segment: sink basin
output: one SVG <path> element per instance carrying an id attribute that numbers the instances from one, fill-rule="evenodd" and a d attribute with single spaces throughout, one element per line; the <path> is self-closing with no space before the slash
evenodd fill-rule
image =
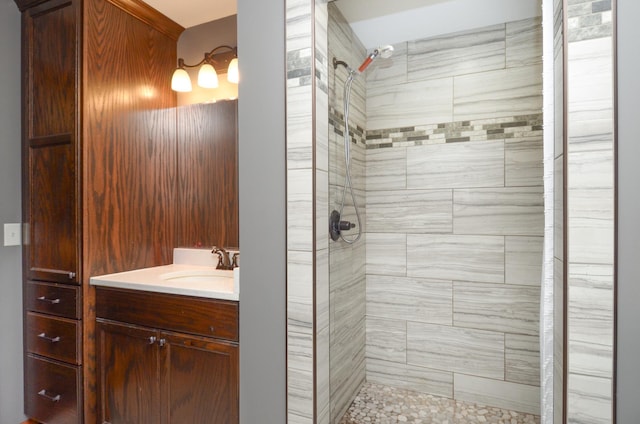
<path id="1" fill-rule="evenodd" d="M 232 271 L 212 269 L 213 270 L 201 269 L 196 269 L 192 270 L 187 270 L 165 273 L 160 275 L 160 279 L 167 281 L 173 281 L 183 283 L 192 283 L 209 282 L 213 284 L 220 283 L 227 284 L 231 283 L 232 284 L 234 276 Z"/>
<path id="2" fill-rule="evenodd" d="M 239 267 L 232 270 L 218 270 L 212 263 L 210 251 L 198 252 L 193 249 L 183 249 L 182 256 L 177 262 L 174 255 L 174 264 L 147 268 L 106 275 L 90 277 L 90 284 L 97 286 L 166 293 L 191 296 L 229 300 L 239 300 Z M 193 260 L 193 254 L 200 255 L 202 260 Z M 197 263 L 187 263 L 192 260 Z"/>

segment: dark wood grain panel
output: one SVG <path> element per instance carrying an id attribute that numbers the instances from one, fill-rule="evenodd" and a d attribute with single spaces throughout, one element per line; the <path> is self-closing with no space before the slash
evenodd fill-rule
<path id="1" fill-rule="evenodd" d="M 26 29 L 30 42 L 28 50 L 28 94 L 31 116 L 28 135 L 30 138 L 65 133 L 74 133 L 75 125 L 76 51 L 77 29 L 76 11 L 73 3 L 68 0 L 63 1 L 53 1 L 27 11 L 28 16 Z"/>
<path id="2" fill-rule="evenodd" d="M 28 312 L 26 316 L 26 332 L 25 336 L 27 352 L 78 365 L 81 358 L 81 326 L 79 321 L 63 318 Z"/>
<path id="3" fill-rule="evenodd" d="M 67 144 L 37 144 L 38 147 L 28 147 L 28 162 L 29 176 L 28 200 L 29 206 L 27 219 L 28 227 L 28 242 L 25 247 L 28 251 L 27 278 L 59 282 L 78 283 L 78 246 L 76 176 L 75 147 L 69 138 Z"/>
<path id="4" fill-rule="evenodd" d="M 82 404 L 82 398 L 80 390 L 80 373 L 78 367 L 73 366 L 29 354 L 25 361 L 25 372 L 27 376 L 25 384 L 25 414 L 41 423 L 60 424 L 77 424 L 81 422 L 80 408 Z M 55 400 L 56 396 L 60 397 Z"/>
<path id="5" fill-rule="evenodd" d="M 99 321 L 97 325 L 97 361 L 99 366 L 98 393 L 100 409 L 97 423 L 160 423 L 160 409 L 157 401 L 160 395 L 159 362 L 159 350 L 155 341 L 158 335 L 155 331 L 125 324 L 107 323 Z"/>
<path id="6" fill-rule="evenodd" d="M 83 189 L 83 285 L 84 365 L 85 423 L 97 421 L 95 346 L 95 290 L 87 283 L 90 276 L 170 263 L 175 242 L 176 164 L 176 94 L 170 90 L 170 79 L 176 63 L 176 41 L 106 0 L 85 1 L 84 61 L 83 96 Z"/>
<path id="7" fill-rule="evenodd" d="M 199 335 L 208 336 L 234 341 L 238 340 L 238 302 L 148 292 L 133 290 L 126 290 L 97 287 L 96 292 L 96 317 L 117 321 L 131 323 L 159 329 L 170 330 Z"/>
<path id="8" fill-rule="evenodd" d="M 27 281 L 25 288 L 24 304 L 27 310 L 70 318 L 81 319 L 81 301 L 80 288 L 76 286 L 39 282 Z"/>
<path id="9" fill-rule="evenodd" d="M 239 394 L 238 377 L 238 369 L 239 353 L 237 345 L 208 339 L 171 333 L 160 333 L 160 338 L 166 341 L 164 347 L 165 353 L 161 356 L 163 375 L 160 380 L 164 381 L 161 405 L 165 410 L 168 424 L 198 423 L 203 424 L 238 424 L 238 398 Z"/>
<path id="10" fill-rule="evenodd" d="M 175 106 L 176 98 L 169 85 L 176 54 L 174 41 L 104 0 L 86 2 L 88 24 L 85 33 L 85 66 L 83 111 L 84 115 L 83 138 L 87 141 L 84 150 L 84 198 L 87 206 L 84 210 L 84 252 L 86 275 L 97 275 L 162 264 L 170 263 L 174 239 L 175 169 L 176 157 Z"/>
<path id="11" fill-rule="evenodd" d="M 109 2 L 122 9 L 133 16 L 174 40 L 177 41 L 180 35 L 184 31 L 184 27 L 183 27 L 147 4 L 138 0 L 108 0 Z"/>
<path id="12" fill-rule="evenodd" d="M 178 245 L 186 247 L 197 245 L 208 246 L 239 246 L 239 231 L 237 148 L 237 101 L 223 101 L 215 103 L 185 106 L 178 108 L 178 190 L 177 235 Z"/>

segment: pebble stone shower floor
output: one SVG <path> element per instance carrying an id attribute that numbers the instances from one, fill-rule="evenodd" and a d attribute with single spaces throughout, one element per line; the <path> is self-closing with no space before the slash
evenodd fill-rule
<path id="1" fill-rule="evenodd" d="M 460 401 L 366 382 L 341 420 L 339 424 L 389 424 L 400 423 L 429 424 L 472 424 L 480 423 L 503 424 L 540 424 L 540 416 Z"/>

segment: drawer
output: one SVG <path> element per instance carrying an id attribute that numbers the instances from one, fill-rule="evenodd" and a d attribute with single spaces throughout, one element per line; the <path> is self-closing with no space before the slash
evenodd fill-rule
<path id="1" fill-rule="evenodd" d="M 144 326 L 152 328 L 168 330 L 223 339 L 233 341 L 238 341 L 238 302 L 160 293 L 131 290 L 96 287 L 96 316 L 100 318 Z"/>
<path id="2" fill-rule="evenodd" d="M 80 368 L 36 357 L 30 354 L 26 356 L 25 381 L 25 413 L 31 418 L 43 423 L 52 424 L 81 424 L 80 407 L 82 401 L 80 391 L 81 386 L 80 377 Z"/>
<path id="3" fill-rule="evenodd" d="M 76 286 L 28 281 L 26 285 L 25 304 L 27 310 L 60 316 L 70 318 L 81 319 L 81 301 L 80 288 Z"/>
<path id="4" fill-rule="evenodd" d="M 81 353 L 80 349 L 81 331 L 80 321 L 63 318 L 49 316 L 28 312 L 27 315 L 26 340 L 27 352 L 44 356 L 66 362 L 76 364 L 80 364 Z"/>

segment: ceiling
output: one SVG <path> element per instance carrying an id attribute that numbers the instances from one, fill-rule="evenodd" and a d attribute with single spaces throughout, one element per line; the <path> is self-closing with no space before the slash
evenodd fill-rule
<path id="1" fill-rule="evenodd" d="M 237 13 L 237 0 L 185 0 L 181 1 L 171 0 L 145 0 L 145 2 L 173 20 L 186 28 L 226 17 Z M 385 0 L 335 0 L 342 13 L 349 22 L 361 21 L 399 12 L 454 0 L 397 0 L 393 1 Z"/>
<path id="2" fill-rule="evenodd" d="M 220 19 L 237 13 L 237 0 L 158 0 L 143 0 L 149 5 L 156 9 L 185 28 L 189 28 L 204 23 Z"/>
<path id="3" fill-rule="evenodd" d="M 336 4 L 366 48 L 424 38 L 533 17 L 541 15 L 541 0 L 331 0 Z M 237 13 L 237 0 L 143 0 L 153 7 L 186 28 L 223 18 Z"/>
<path id="4" fill-rule="evenodd" d="M 348 22 L 356 22 L 376 18 L 387 15 L 432 5 L 438 3 L 448 2 L 453 0 L 397 0 L 393 1 L 385 0 L 335 0 L 335 3 Z"/>

